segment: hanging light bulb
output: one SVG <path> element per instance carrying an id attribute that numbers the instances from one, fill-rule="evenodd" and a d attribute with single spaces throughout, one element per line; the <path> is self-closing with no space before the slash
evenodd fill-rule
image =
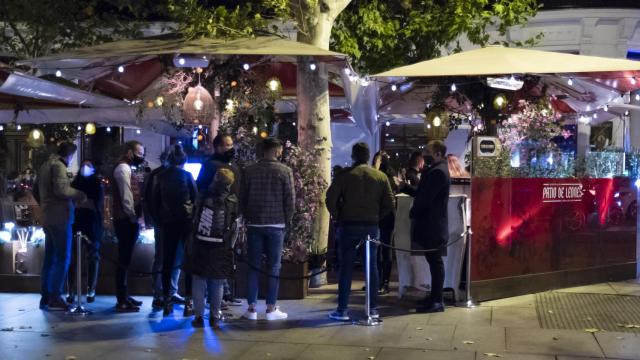
<path id="1" fill-rule="evenodd" d="M 55 75 L 57 77 L 61 77 L 62 75 L 62 74 L 61 70 L 57 69 L 59 70 L 56 70 Z"/>
<path id="2" fill-rule="evenodd" d="M 433 119 L 432 124 L 433 122 L 433 126 L 438 127 L 442 125 L 442 121 L 440 117 L 439 116 L 435 116 Z"/>
<path id="3" fill-rule="evenodd" d="M 163 105 L 164 101 L 164 97 L 162 96 L 157 96 L 155 100 L 155 104 L 160 107 L 161 106 Z"/>
<path id="4" fill-rule="evenodd" d="M 632 85 L 636 85 L 637 81 L 634 75 L 633 77 L 631 77 L 630 81 Z"/>
<path id="5" fill-rule="evenodd" d="M 35 140 L 39 140 L 42 136 L 42 131 L 38 129 L 34 129 L 30 132 L 30 136 Z"/>
<path id="6" fill-rule="evenodd" d="M 571 86 L 573 85 L 573 79 L 571 78 L 569 78 L 567 82 L 568 85 Z"/>
<path id="7" fill-rule="evenodd" d="M 317 69 L 317 65 L 315 63 L 311 63 L 309 66 L 309 67 L 311 71 L 315 71 Z"/>
<path id="8" fill-rule="evenodd" d="M 199 124 L 201 125 L 198 125 L 198 129 L 203 129 L 203 125 Z"/>
<path id="9" fill-rule="evenodd" d="M 258 129 L 255 125 L 252 129 L 252 133 L 255 135 L 257 135 L 258 131 Z"/>
<path id="10" fill-rule="evenodd" d="M 194 109 L 197 111 L 201 111 L 204 105 L 202 100 L 201 100 L 198 95 L 198 98 L 194 101 L 193 106 L 194 104 Z"/>
<path id="11" fill-rule="evenodd" d="M 394 84 L 391 86 L 391 90 L 395 92 L 397 90 L 397 86 L 398 85 Z"/>
<path id="12" fill-rule="evenodd" d="M 186 62 L 184 58 L 183 59 L 182 57 L 178 59 L 178 63 L 181 65 L 185 65 Z"/>
<path id="13" fill-rule="evenodd" d="M 244 63 L 243 66 L 242 66 L 245 71 L 246 71 L 250 69 L 250 65 L 248 63 Z"/>
<path id="14" fill-rule="evenodd" d="M 503 109 L 507 102 L 506 96 L 502 94 L 498 94 L 494 99 L 493 105 L 495 109 Z"/>
<path id="15" fill-rule="evenodd" d="M 118 72 L 120 73 L 124 73 L 125 69 L 123 65 L 119 65 L 117 69 Z"/>
<path id="16" fill-rule="evenodd" d="M 280 82 L 277 78 L 273 78 L 268 81 L 268 86 L 270 90 L 274 92 L 279 90 L 281 85 Z"/>
<path id="17" fill-rule="evenodd" d="M 451 92 L 455 92 L 457 91 L 457 87 L 455 83 L 454 82 L 451 86 Z"/>
<path id="18" fill-rule="evenodd" d="M 90 122 L 86 124 L 85 129 L 85 133 L 88 135 L 94 135 L 96 132 L 96 125 L 92 122 Z"/>

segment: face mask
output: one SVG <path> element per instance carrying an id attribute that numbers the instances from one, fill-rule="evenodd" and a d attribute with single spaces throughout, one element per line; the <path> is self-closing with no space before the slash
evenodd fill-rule
<path id="1" fill-rule="evenodd" d="M 426 155 L 422 158 L 424 158 L 424 165 L 428 167 L 432 165 L 435 161 L 435 158 L 431 155 Z"/>
<path id="2" fill-rule="evenodd" d="M 87 165 L 83 165 L 81 169 L 81 175 L 84 177 L 88 177 L 94 174 L 95 172 L 95 170 L 91 167 Z"/>
<path id="3" fill-rule="evenodd" d="M 141 165 L 144 161 L 144 157 L 138 156 L 139 155 L 134 155 L 132 162 L 132 165 L 137 166 Z"/>
<path id="4" fill-rule="evenodd" d="M 232 148 L 222 153 L 222 160 L 227 163 L 232 161 L 234 159 L 235 155 L 235 150 L 236 149 Z"/>

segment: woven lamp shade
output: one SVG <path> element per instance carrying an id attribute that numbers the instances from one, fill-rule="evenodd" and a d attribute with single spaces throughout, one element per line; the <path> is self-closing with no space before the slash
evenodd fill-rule
<path id="1" fill-rule="evenodd" d="M 435 109 L 430 111 L 425 114 L 424 127 L 426 135 L 428 141 L 433 140 L 444 140 L 448 136 L 449 130 L 449 116 L 447 112 L 439 109 Z"/>
<path id="2" fill-rule="evenodd" d="M 216 112 L 216 103 L 208 91 L 202 86 L 198 85 L 198 86 L 189 88 L 183 103 L 183 117 L 186 124 L 210 124 Z"/>

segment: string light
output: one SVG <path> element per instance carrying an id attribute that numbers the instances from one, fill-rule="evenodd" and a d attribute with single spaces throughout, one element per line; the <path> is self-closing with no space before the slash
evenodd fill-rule
<path id="1" fill-rule="evenodd" d="M 568 85 L 571 86 L 573 85 L 573 79 L 571 78 L 569 78 L 567 82 Z"/>
<path id="2" fill-rule="evenodd" d="M 589 119 L 583 115 L 581 114 L 578 120 L 580 123 L 587 124 L 589 123 Z"/>
<path id="3" fill-rule="evenodd" d="M 182 57 L 178 59 L 178 63 L 181 65 L 185 65 L 186 62 L 184 58 L 183 59 Z"/>
<path id="4" fill-rule="evenodd" d="M 609 108 L 607 104 L 605 104 L 603 108 L 604 111 L 607 112 L 609 111 Z"/>
<path id="5" fill-rule="evenodd" d="M 0 125 L 0 131 L 3 131 L 4 130 L 4 126 L 2 125 Z"/>
<path id="6" fill-rule="evenodd" d="M 78 131 L 81 131 L 82 130 L 82 126 L 78 125 L 77 128 Z"/>
<path id="7" fill-rule="evenodd" d="M 457 91 L 457 87 L 455 83 L 451 85 L 451 92 L 455 92 Z"/>
<path id="8" fill-rule="evenodd" d="M 596 113 L 593 114 L 593 119 L 597 119 L 598 118 L 598 114 Z"/>
<path id="9" fill-rule="evenodd" d="M 636 81 L 637 83 L 635 76 L 631 78 L 630 81 L 632 85 L 636 85 Z"/>
<path id="10" fill-rule="evenodd" d="M 158 106 L 162 106 L 164 102 L 164 97 L 162 96 L 157 96 L 155 100 L 155 104 Z"/>
<path id="11" fill-rule="evenodd" d="M 22 128 L 22 126 L 18 124 L 16 128 L 19 132 Z"/>
<path id="12" fill-rule="evenodd" d="M 250 65 L 248 63 L 244 63 L 243 65 L 243 69 L 246 71 L 250 69 Z"/>
<path id="13" fill-rule="evenodd" d="M 630 114 L 629 110 L 627 110 L 624 112 L 624 116 L 629 116 Z"/>
<path id="14" fill-rule="evenodd" d="M 640 101 L 640 94 L 636 94 L 635 96 L 635 100 L 638 101 Z"/>
<path id="15" fill-rule="evenodd" d="M 397 86 L 398 85 L 394 84 L 391 86 L 391 90 L 395 92 L 397 90 Z"/>
<path id="16" fill-rule="evenodd" d="M 117 69 L 118 72 L 120 73 L 124 73 L 125 69 L 123 65 L 119 65 Z"/>
<path id="17" fill-rule="evenodd" d="M 198 125 L 198 128 L 201 129 L 204 127 L 202 125 Z"/>
<path id="18" fill-rule="evenodd" d="M 386 121 L 385 124 L 388 128 L 390 125 L 390 121 Z"/>
<path id="19" fill-rule="evenodd" d="M 309 66 L 309 67 L 311 71 L 315 71 L 317 69 L 317 65 L 315 63 L 311 63 Z"/>
<path id="20" fill-rule="evenodd" d="M 141 130 L 139 129 L 137 129 L 136 131 L 136 135 L 137 133 L 138 135 L 141 134 Z"/>
<path id="21" fill-rule="evenodd" d="M 351 73 L 351 70 L 349 68 L 345 68 L 344 71 L 344 72 L 348 77 Z"/>
<path id="22" fill-rule="evenodd" d="M 107 127 L 106 130 L 109 134 L 111 131 L 111 127 Z"/>
<path id="23" fill-rule="evenodd" d="M 59 70 L 56 70 L 55 75 L 57 77 L 61 77 L 62 75 L 62 74 L 61 70 L 57 69 Z"/>

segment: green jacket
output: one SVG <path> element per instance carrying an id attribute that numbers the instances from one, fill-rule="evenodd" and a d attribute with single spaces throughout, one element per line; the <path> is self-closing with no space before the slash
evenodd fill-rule
<path id="1" fill-rule="evenodd" d="M 48 160 L 41 167 L 38 173 L 38 195 L 42 213 L 41 224 L 47 226 L 67 227 L 74 222 L 74 201 L 81 202 L 87 198 L 84 193 L 71 187 L 71 179 L 67 172 L 67 166 L 58 155 L 51 155 Z"/>
<path id="2" fill-rule="evenodd" d="M 394 198 L 388 178 L 383 172 L 377 170 L 366 164 L 361 164 L 346 169 L 337 175 L 328 190 L 326 198 L 326 206 L 334 219 L 343 224 L 378 224 L 379 220 L 394 210 Z"/>

